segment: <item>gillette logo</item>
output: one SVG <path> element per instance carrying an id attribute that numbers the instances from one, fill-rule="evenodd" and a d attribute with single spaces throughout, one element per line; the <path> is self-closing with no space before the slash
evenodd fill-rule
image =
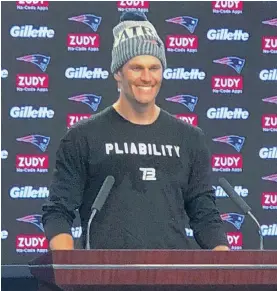
<path id="1" fill-rule="evenodd" d="M 35 188 L 32 186 L 25 186 L 21 187 L 15 186 L 17 187 L 12 187 L 10 190 L 10 197 L 14 199 L 22 199 L 29 198 L 33 199 L 46 198 L 49 196 L 49 189 L 46 187 L 41 187 Z"/>
<path id="2" fill-rule="evenodd" d="M 48 11 L 49 3 L 49 1 L 16 1 L 16 4 L 17 10 L 24 10 L 28 11 L 32 10 L 33 11 Z"/>
<path id="3" fill-rule="evenodd" d="M 128 1 L 124 0 L 126 1 L 117 1 L 117 7 L 119 12 L 128 11 L 133 11 L 148 12 L 149 10 L 149 1 Z"/>
<path id="4" fill-rule="evenodd" d="M 214 154 L 213 156 L 212 154 L 212 171 L 215 172 L 242 172 L 243 164 L 243 159 L 241 154 L 226 155 L 222 154 L 216 155 L 218 154 Z"/>
<path id="5" fill-rule="evenodd" d="M 261 159 L 277 159 L 277 148 L 276 146 L 274 147 L 269 148 L 265 147 L 261 148 L 259 152 L 259 155 Z"/>
<path id="6" fill-rule="evenodd" d="M 175 95 L 177 96 L 170 97 L 165 99 L 165 100 L 170 102 L 177 103 L 181 104 L 188 108 L 191 112 L 193 112 L 198 101 L 198 97 L 190 95 Z"/>
<path id="7" fill-rule="evenodd" d="M 264 236 L 277 236 L 277 224 L 272 224 L 270 225 L 261 225 L 261 229 L 263 237 Z"/>
<path id="8" fill-rule="evenodd" d="M 47 74 L 17 74 L 16 77 L 16 90 L 19 92 L 48 92 L 49 83 L 49 79 Z"/>
<path id="9" fill-rule="evenodd" d="M 198 36 L 194 35 L 189 36 L 185 35 L 167 35 L 165 44 L 167 49 L 167 52 L 177 52 L 192 53 L 196 53 L 198 50 Z"/>
<path id="10" fill-rule="evenodd" d="M 261 71 L 260 70 L 259 77 L 262 81 L 277 81 L 277 69 L 265 69 Z"/>
<path id="11" fill-rule="evenodd" d="M 198 116 L 195 114 L 177 114 L 174 116 L 178 119 L 182 120 L 182 121 L 190 124 L 194 126 L 198 126 Z"/>
<path id="12" fill-rule="evenodd" d="M 78 67 L 76 68 L 70 67 L 66 69 L 65 73 L 65 77 L 69 79 L 107 79 L 109 75 L 109 72 L 100 68 L 94 68 L 93 70 L 89 70 L 88 67 Z"/>
<path id="13" fill-rule="evenodd" d="M 92 52 L 99 51 L 100 43 L 100 39 L 99 34 L 68 34 L 67 39 L 67 43 L 68 51 L 88 51 Z"/>
<path id="14" fill-rule="evenodd" d="M 262 208 L 266 210 L 277 210 L 277 192 L 264 192 L 263 191 L 261 200 Z"/>
<path id="15" fill-rule="evenodd" d="M 45 26 L 41 26 L 35 29 L 33 25 L 24 25 L 22 26 L 12 26 L 10 30 L 10 35 L 15 38 L 53 38 L 55 34 L 55 31 Z"/>
<path id="16" fill-rule="evenodd" d="M 47 173 L 48 171 L 49 163 L 48 156 L 46 155 L 16 155 L 16 172 L 25 173 Z"/>
<path id="17" fill-rule="evenodd" d="M 91 114 L 68 114 L 67 117 L 67 128 L 69 128 L 80 121 L 84 119 L 87 119 L 91 117 Z"/>
<path id="18" fill-rule="evenodd" d="M 275 36 L 263 36 L 262 39 L 262 52 L 265 54 L 277 54 L 277 37 Z"/>
<path id="19" fill-rule="evenodd" d="M 214 14 L 238 14 L 236 15 L 242 14 L 243 10 L 243 1 L 212 1 L 212 10 Z"/>
<path id="20" fill-rule="evenodd" d="M 212 186 L 215 192 L 216 197 L 218 198 L 222 198 L 229 197 L 225 191 L 224 191 L 222 187 L 218 186 Z M 234 189 L 236 193 L 240 196 L 244 198 L 248 196 L 249 192 L 250 191 L 246 188 L 241 187 L 243 186 L 235 186 Z"/>
<path id="21" fill-rule="evenodd" d="M 33 106 L 25 106 L 21 107 L 15 106 L 10 109 L 10 116 L 13 118 L 30 118 L 35 119 L 39 118 L 44 119 L 52 119 L 54 116 L 54 111 L 45 107 L 40 107 L 37 109 L 33 109 Z"/>
<path id="22" fill-rule="evenodd" d="M 207 117 L 210 119 L 244 119 L 244 120 L 248 119 L 249 115 L 250 115 L 248 111 L 243 109 L 244 108 L 236 108 L 233 110 L 231 110 L 227 107 L 221 107 L 219 108 L 211 108 L 207 110 Z"/>
<path id="23" fill-rule="evenodd" d="M 192 68 L 193 69 L 178 68 L 170 69 L 172 68 L 167 68 L 166 70 L 165 68 L 163 75 L 164 79 L 169 80 L 171 79 L 176 80 L 204 80 L 206 76 L 206 74 L 204 71 L 200 71 L 200 69 Z"/>
<path id="24" fill-rule="evenodd" d="M 230 136 L 224 136 L 216 138 L 211 139 L 216 142 L 223 143 L 227 144 L 231 146 L 238 152 L 240 152 L 243 146 L 245 141 L 245 137 L 238 136 L 232 135 L 228 135 Z"/>
<path id="25" fill-rule="evenodd" d="M 244 30 L 238 29 L 232 31 L 228 29 L 222 28 L 224 29 L 209 29 L 207 33 L 207 38 L 210 40 L 217 40 L 236 41 L 246 41 L 248 40 L 250 36 L 249 33 L 242 31 Z"/>
<path id="26" fill-rule="evenodd" d="M 262 117 L 262 126 L 263 132 L 277 132 L 277 114 L 264 114 Z"/>
<path id="27" fill-rule="evenodd" d="M 238 77 L 232 76 L 212 76 L 212 91 L 213 93 L 226 94 L 231 94 L 229 93 L 237 94 L 241 94 L 243 91 L 243 77 L 241 76 L 236 76 Z"/>

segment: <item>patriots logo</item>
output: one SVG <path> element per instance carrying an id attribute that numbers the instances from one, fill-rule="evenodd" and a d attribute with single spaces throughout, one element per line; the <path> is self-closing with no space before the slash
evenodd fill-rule
<path id="1" fill-rule="evenodd" d="M 245 141 L 245 137 L 238 136 L 232 135 L 228 135 L 230 136 L 225 136 L 212 139 L 214 140 L 212 141 L 218 142 L 225 143 L 231 146 L 237 150 L 237 152 L 240 152 L 242 148 Z"/>
<path id="2" fill-rule="evenodd" d="M 83 103 L 89 106 L 93 111 L 97 111 L 97 110 L 102 98 L 103 97 L 92 94 L 83 94 L 81 95 L 80 95 L 68 98 L 69 100 Z"/>
<path id="3" fill-rule="evenodd" d="M 181 17 L 170 18 L 172 19 L 167 19 L 166 22 L 177 24 L 181 25 L 188 29 L 190 33 L 194 33 L 195 30 L 198 23 L 198 19 L 196 18 L 191 17 L 187 16 L 179 16 Z"/>
<path id="4" fill-rule="evenodd" d="M 239 230 L 241 227 L 243 223 L 244 219 L 245 216 L 240 214 L 234 213 L 225 213 L 220 215 L 222 220 L 230 223 Z"/>
<path id="5" fill-rule="evenodd" d="M 266 102 L 271 103 L 277 104 L 277 96 L 274 96 L 270 97 L 262 99 L 262 101 Z"/>
<path id="6" fill-rule="evenodd" d="M 30 136 L 26 136 L 18 138 L 15 140 L 22 142 L 30 143 L 36 146 L 43 152 L 45 152 L 48 146 L 50 141 L 50 137 L 48 137 L 40 135 L 28 135 Z"/>
<path id="7" fill-rule="evenodd" d="M 218 59 L 213 61 L 214 63 L 223 64 L 228 66 L 232 68 L 238 73 L 240 74 L 243 68 L 245 63 L 245 59 L 242 59 L 238 57 L 223 57 L 225 58 Z"/>
<path id="8" fill-rule="evenodd" d="M 41 71 L 45 72 L 49 63 L 51 58 L 48 56 L 43 55 L 39 54 L 35 54 L 31 55 L 28 55 L 16 58 L 16 60 L 25 61 L 25 62 L 29 62 L 37 66 L 41 69 Z"/>
<path id="9" fill-rule="evenodd" d="M 18 221 L 23 222 L 30 223 L 36 226 L 41 230 L 44 232 L 44 230 L 41 218 L 42 218 L 42 215 L 34 214 L 36 215 L 29 215 L 21 218 L 15 219 Z"/>
<path id="10" fill-rule="evenodd" d="M 271 174 L 273 175 L 262 177 L 263 181 L 264 180 L 270 181 L 277 182 L 277 174 Z"/>
<path id="11" fill-rule="evenodd" d="M 83 23 L 87 25 L 95 32 L 97 31 L 102 19 L 102 17 L 96 16 L 92 14 L 84 14 L 86 15 L 81 15 L 69 18 L 67 19 L 70 20 Z"/>
<path id="12" fill-rule="evenodd" d="M 266 21 L 262 21 L 263 24 L 265 24 L 273 26 L 277 26 L 277 18 L 269 20 Z"/>
<path id="13" fill-rule="evenodd" d="M 173 102 L 183 104 L 185 106 L 192 112 L 193 112 L 198 101 L 198 97 L 190 95 L 179 95 L 171 97 L 164 99 L 171 102 Z"/>

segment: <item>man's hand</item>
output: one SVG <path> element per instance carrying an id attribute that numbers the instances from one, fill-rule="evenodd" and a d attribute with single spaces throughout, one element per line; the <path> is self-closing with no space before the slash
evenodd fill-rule
<path id="1" fill-rule="evenodd" d="M 70 235 L 66 233 L 62 233 L 62 234 L 57 235 L 52 238 L 49 244 L 50 250 L 73 250 L 74 248 L 74 241 L 71 235 Z"/>
<path id="2" fill-rule="evenodd" d="M 220 246 L 217 246 L 211 250 L 215 251 L 230 251 L 230 248 L 228 246 L 224 245 L 218 245 Z"/>

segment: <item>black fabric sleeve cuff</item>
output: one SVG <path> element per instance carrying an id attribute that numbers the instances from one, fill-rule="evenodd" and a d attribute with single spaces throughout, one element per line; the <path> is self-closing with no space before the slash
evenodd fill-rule
<path id="1" fill-rule="evenodd" d="M 194 235 L 195 239 L 199 245 L 203 249 L 212 249 L 220 245 L 224 245 L 229 247 L 229 245 L 226 234 L 222 229 L 220 226 L 219 227 L 215 227 L 211 228 L 207 227 L 204 232 L 194 233 Z"/>
<path id="2" fill-rule="evenodd" d="M 72 225 L 63 217 L 57 214 L 56 215 L 52 215 L 51 218 L 47 219 L 45 223 L 44 224 L 44 230 L 48 243 L 54 237 L 62 233 L 70 234 L 72 237 L 72 230 L 71 232 Z"/>

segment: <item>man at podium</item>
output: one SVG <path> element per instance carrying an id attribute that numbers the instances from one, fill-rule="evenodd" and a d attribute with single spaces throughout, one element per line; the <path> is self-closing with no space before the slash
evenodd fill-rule
<path id="1" fill-rule="evenodd" d="M 95 249 L 189 249 L 189 243 L 185 231 L 187 214 L 197 243 L 202 249 L 229 250 L 227 239 L 219 212 L 215 204 L 215 198 L 210 179 L 210 157 L 203 132 L 200 128 L 187 124 L 171 115 L 156 104 L 163 77 L 163 73 L 167 66 L 164 45 L 155 28 L 141 12 L 128 12 L 122 15 L 120 22 L 113 30 L 114 41 L 113 45 L 111 71 L 116 81 L 120 93 L 117 102 L 88 119 L 80 122 L 72 127 L 61 140 L 56 157 L 56 163 L 50 188 L 49 200 L 43 205 L 43 225 L 52 250 L 69 250 L 74 248 L 74 242 L 71 233 L 75 210 L 78 209 L 85 239 L 92 205 L 106 177 L 113 175 L 115 182 L 102 209 L 93 219 L 90 231 L 90 248 Z M 193 100 L 183 100 L 193 106 Z"/>

